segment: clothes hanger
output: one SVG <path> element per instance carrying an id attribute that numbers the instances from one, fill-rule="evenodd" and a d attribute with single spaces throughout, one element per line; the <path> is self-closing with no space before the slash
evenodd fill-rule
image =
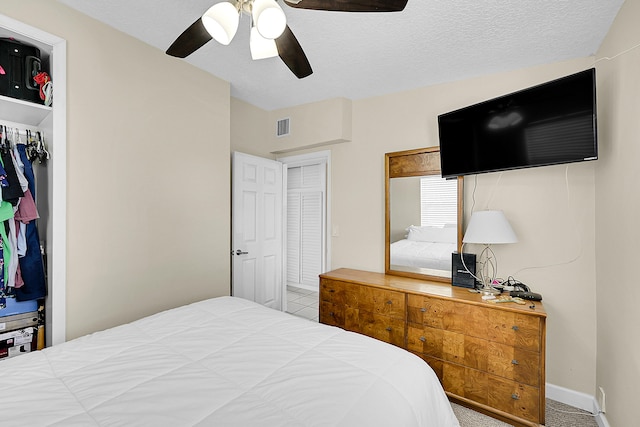
<path id="1" fill-rule="evenodd" d="M 36 131 L 37 143 L 37 150 L 39 154 L 39 158 L 40 162 L 50 159 L 50 153 L 47 151 L 45 142 L 43 137 L 40 131 Z"/>

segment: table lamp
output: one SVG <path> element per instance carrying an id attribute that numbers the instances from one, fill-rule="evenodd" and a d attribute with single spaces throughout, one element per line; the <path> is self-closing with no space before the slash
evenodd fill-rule
<path id="1" fill-rule="evenodd" d="M 494 210 L 486 210 L 473 212 L 463 238 L 463 243 L 481 244 L 486 245 L 477 258 L 479 266 L 477 274 L 482 285 L 481 292 L 485 295 L 493 295 L 501 293 L 492 286 L 497 274 L 497 260 L 493 251 L 491 245 L 496 244 L 517 243 L 517 238 L 507 219 L 502 211 Z"/>

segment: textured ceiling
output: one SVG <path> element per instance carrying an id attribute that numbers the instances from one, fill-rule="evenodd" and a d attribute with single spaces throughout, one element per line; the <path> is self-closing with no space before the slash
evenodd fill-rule
<path id="1" fill-rule="evenodd" d="M 290 27 L 305 51 L 315 73 L 299 81 L 278 57 L 252 62 L 249 49 L 249 18 L 243 15 L 236 36 L 228 47 L 213 40 L 188 57 L 187 61 L 231 83 L 231 95 L 266 110 L 272 110 L 337 97 L 359 99 L 488 74 L 592 55 L 597 51 L 624 0 L 409 0 L 405 11 L 397 13 L 347 13 L 304 10 L 289 7 L 280 0 Z M 218 0 L 57 0 L 62 3 L 164 51 L 182 31 Z"/>

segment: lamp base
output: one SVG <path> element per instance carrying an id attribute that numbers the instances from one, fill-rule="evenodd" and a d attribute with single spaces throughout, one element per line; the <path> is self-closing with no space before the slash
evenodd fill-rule
<path id="1" fill-rule="evenodd" d="M 479 289 L 479 290 L 482 295 L 498 295 L 502 293 L 502 291 L 497 289 L 490 286 L 485 286 Z"/>

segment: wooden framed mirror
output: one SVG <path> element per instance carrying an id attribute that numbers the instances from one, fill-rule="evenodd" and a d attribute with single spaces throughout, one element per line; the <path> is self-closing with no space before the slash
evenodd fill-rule
<path id="1" fill-rule="evenodd" d="M 447 282 L 451 282 L 451 266 L 452 252 L 460 251 L 462 240 L 463 204 L 463 177 L 447 180 L 441 178 L 439 146 L 385 154 L 385 273 L 395 275 Z"/>

